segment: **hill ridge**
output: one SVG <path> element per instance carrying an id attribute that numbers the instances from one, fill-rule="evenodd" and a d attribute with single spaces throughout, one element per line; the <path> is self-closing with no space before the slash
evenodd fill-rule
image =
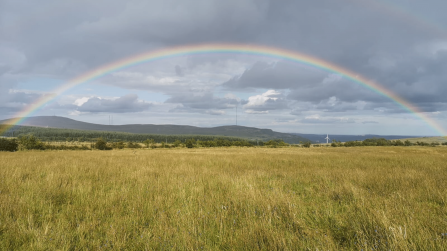
<path id="1" fill-rule="evenodd" d="M 116 125 L 105 125 L 79 121 L 69 118 L 57 116 L 37 116 L 28 118 L 20 125 L 25 126 L 43 127 L 65 129 L 83 130 L 104 131 L 122 132 L 144 134 L 175 135 L 197 135 L 224 136 L 237 137 L 249 139 L 257 139 L 265 141 L 272 139 L 281 139 L 288 143 L 298 143 L 301 141 L 309 141 L 308 139 L 301 136 L 287 133 L 276 132 L 271 129 L 264 129 L 252 127 L 231 125 L 212 127 L 199 127 L 187 125 L 183 125 L 163 124 L 159 125 L 155 124 L 138 124 Z M 0 120 L 0 124 L 10 124 L 13 119 Z"/>

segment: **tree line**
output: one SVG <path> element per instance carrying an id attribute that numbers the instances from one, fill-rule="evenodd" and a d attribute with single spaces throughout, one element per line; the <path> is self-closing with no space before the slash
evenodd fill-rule
<path id="1" fill-rule="evenodd" d="M 169 136 L 147 138 L 140 141 L 125 141 L 113 139 L 112 141 L 102 137 L 81 142 L 78 144 L 65 144 L 57 145 L 46 142 L 33 134 L 19 134 L 18 138 L 0 138 L 0 151 L 13 151 L 36 150 L 106 150 L 130 148 L 130 149 L 145 148 L 171 148 L 184 147 L 188 148 L 203 147 L 229 147 L 233 146 L 240 147 L 248 147 L 261 146 L 273 148 L 280 147 L 285 147 L 289 146 L 310 148 L 311 146 L 315 147 L 330 146 L 319 144 L 312 145 L 311 142 L 300 142 L 300 144 L 290 145 L 280 139 L 274 140 L 270 140 L 266 142 L 260 141 L 250 141 L 242 139 L 228 137 L 202 136 L 196 139 L 192 136 L 186 137 L 182 136 L 171 142 L 166 140 Z M 371 139 L 366 139 L 362 141 L 354 141 L 342 142 L 335 140 L 329 145 L 333 147 L 350 147 L 373 146 L 410 146 L 414 145 L 423 146 L 437 146 L 442 144 L 435 142 L 431 143 L 421 142 L 412 143 L 408 140 L 403 141 L 399 140 L 389 140 L 382 138 L 375 138 Z M 441 145 L 447 145 L 446 141 Z"/>
<path id="2" fill-rule="evenodd" d="M 56 145 L 49 142 L 44 142 L 40 139 L 32 134 L 28 134 L 26 135 L 21 135 L 17 138 L 0 138 L 0 151 L 13 151 L 36 150 L 91 150 L 95 149 L 100 150 L 106 150 L 130 148 L 132 149 L 143 148 L 168 148 L 185 147 L 189 148 L 202 147 L 228 147 L 235 146 L 242 147 L 265 146 L 269 146 L 273 147 L 280 146 L 284 146 L 289 145 L 280 140 L 271 140 L 267 142 L 258 141 L 258 142 L 243 140 L 232 140 L 215 137 L 213 140 L 203 140 L 191 138 L 184 141 L 176 140 L 170 144 L 165 141 L 158 142 L 154 139 L 152 137 L 141 142 L 134 142 L 114 141 L 110 142 L 103 138 L 97 138 L 95 142 L 85 142 L 78 145 L 72 145 L 68 144 Z"/>
<path id="3" fill-rule="evenodd" d="M 174 143 L 176 141 L 184 142 L 193 139 L 203 141 L 211 141 L 218 139 L 226 140 L 231 142 L 236 141 L 246 141 L 246 139 L 235 137 L 211 135 L 167 135 L 147 134 L 143 134 L 120 132 L 98 131 L 70 129 L 47 128 L 24 126 L 14 126 L 4 133 L 3 136 L 10 137 L 18 137 L 31 134 L 38 138 L 44 142 L 88 142 L 93 143 L 97 141 L 100 137 L 108 142 L 142 142 L 148 139 L 152 139 L 156 142 Z M 255 144 L 257 140 L 250 140 L 251 144 Z M 0 124 L 0 132 L 2 127 Z"/>
<path id="4" fill-rule="evenodd" d="M 382 138 L 373 138 L 371 139 L 366 139 L 362 141 L 352 141 L 342 142 L 334 140 L 331 144 L 332 147 L 349 147 L 370 146 L 411 146 L 415 145 L 422 146 L 432 146 L 447 145 L 447 142 L 442 143 L 442 144 L 438 142 L 434 142 L 430 143 L 417 141 L 416 143 L 413 143 L 408 140 L 403 141 L 399 140 L 389 140 Z"/>

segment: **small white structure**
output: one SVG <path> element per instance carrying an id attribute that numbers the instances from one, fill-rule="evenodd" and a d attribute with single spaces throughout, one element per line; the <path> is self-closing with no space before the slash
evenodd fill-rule
<path id="1" fill-rule="evenodd" d="M 328 136 L 328 133 L 326 138 L 325 138 L 327 141 L 327 145 L 328 143 L 328 142 L 330 139 Z"/>

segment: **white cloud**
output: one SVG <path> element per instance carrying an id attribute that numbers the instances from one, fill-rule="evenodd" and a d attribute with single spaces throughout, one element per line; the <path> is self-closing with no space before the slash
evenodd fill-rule
<path id="1" fill-rule="evenodd" d="M 272 100 L 276 101 L 278 98 L 277 96 L 282 94 L 274 90 L 268 90 L 268 91 L 260 95 L 258 95 L 252 96 L 248 98 L 248 102 L 244 107 L 244 108 L 248 108 L 253 107 L 260 106 L 264 105 L 266 101 L 271 100 Z"/>
<path id="2" fill-rule="evenodd" d="M 287 103 L 285 98 L 282 93 L 275 90 L 269 90 L 259 95 L 252 96 L 248 98 L 248 102 L 242 107 L 246 109 L 246 113 L 267 113 L 271 110 L 276 110 L 283 109 L 287 108 Z"/>
<path id="3" fill-rule="evenodd" d="M 355 123 L 355 120 L 352 119 L 347 117 L 322 117 L 318 114 L 314 114 L 312 115 L 306 116 L 305 118 L 300 121 L 300 122 L 304 123 L 317 124 L 329 124 L 348 123 Z"/>
<path id="4" fill-rule="evenodd" d="M 249 114 L 267 114 L 270 112 L 268 111 L 258 111 L 249 109 L 249 110 L 244 111 Z"/>
<path id="5" fill-rule="evenodd" d="M 225 111 L 221 110 L 207 110 L 206 113 L 212 115 L 224 115 L 225 113 Z"/>
<path id="6" fill-rule="evenodd" d="M 103 112 L 124 113 L 141 112 L 149 109 L 153 104 L 142 100 L 139 100 L 137 94 L 130 94 L 120 97 L 109 98 L 97 97 L 86 97 L 76 100 L 75 103 L 77 106 L 75 110 L 81 113 L 99 113 Z"/>
<path id="7" fill-rule="evenodd" d="M 77 106 L 81 106 L 85 103 L 91 98 L 89 97 L 85 97 L 77 99 L 76 99 L 73 104 Z"/>
<path id="8" fill-rule="evenodd" d="M 81 112 L 76 110 L 75 111 L 71 111 L 70 110 L 69 115 L 74 116 L 78 116 L 84 113 Z"/>

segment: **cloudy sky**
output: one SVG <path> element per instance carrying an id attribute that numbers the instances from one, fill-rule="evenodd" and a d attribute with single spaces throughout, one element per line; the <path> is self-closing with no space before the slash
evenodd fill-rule
<path id="1" fill-rule="evenodd" d="M 447 128 L 447 17 L 447 0 L 421 0 L 285 0 L 281 1 L 255 0 L 166 0 L 160 1 L 138 0 L 39 0 L 0 0 L 0 119 L 12 118 L 44 96 L 53 94 L 58 87 L 91 70 L 131 56 L 177 46 L 217 43 L 259 45 L 307 54 L 347 69 L 376 82 L 418 108 L 423 116 L 433 121 L 441 128 Z M 268 128 L 283 132 L 330 134 L 436 135 L 440 133 L 425 121 L 404 109 L 392 100 L 334 73 L 282 59 L 236 53 L 228 54 L 213 54 L 175 56 L 121 69 L 63 92 L 32 115 L 56 115 L 94 123 L 109 124 L 109 116 L 113 116 L 115 124 L 180 124 L 206 127 L 236 124 L 236 111 L 238 125 Z"/>

